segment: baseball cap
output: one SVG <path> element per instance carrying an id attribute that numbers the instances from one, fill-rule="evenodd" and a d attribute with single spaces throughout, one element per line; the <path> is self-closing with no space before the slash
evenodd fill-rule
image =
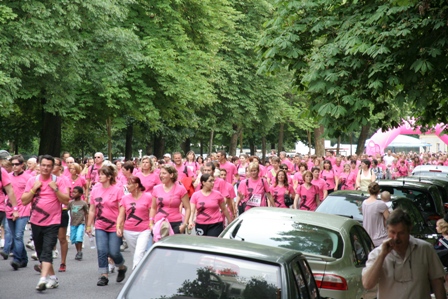
<path id="1" fill-rule="evenodd" d="M 166 153 L 166 155 L 165 153 L 163 157 L 167 157 L 171 159 L 171 155 L 168 153 Z"/>
<path id="2" fill-rule="evenodd" d="M 9 159 L 11 156 L 8 151 L 4 150 L 0 150 L 0 160 L 7 159 Z"/>

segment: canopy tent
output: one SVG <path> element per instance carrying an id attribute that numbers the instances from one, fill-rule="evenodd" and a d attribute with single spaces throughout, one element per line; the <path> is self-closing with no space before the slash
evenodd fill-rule
<path id="1" fill-rule="evenodd" d="M 386 146 L 389 147 L 398 147 L 411 148 L 427 146 L 431 146 L 431 144 L 420 140 L 420 139 L 404 135 L 398 135 L 391 143 Z M 370 140 L 371 139 L 367 140 L 365 144 L 367 145 Z"/>

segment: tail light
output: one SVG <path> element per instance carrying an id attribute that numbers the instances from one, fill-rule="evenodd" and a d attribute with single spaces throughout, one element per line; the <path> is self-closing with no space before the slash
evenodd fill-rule
<path id="1" fill-rule="evenodd" d="M 339 290 L 348 290 L 348 286 L 346 281 L 343 277 L 336 275 L 326 274 L 314 273 L 314 276 L 316 281 L 317 287 L 322 289 Z"/>

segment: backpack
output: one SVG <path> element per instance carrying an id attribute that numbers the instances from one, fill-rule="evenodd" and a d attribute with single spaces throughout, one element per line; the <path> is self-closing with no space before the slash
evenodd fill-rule
<path id="1" fill-rule="evenodd" d="M 53 174 L 52 175 L 52 180 L 53 182 L 57 182 L 57 176 Z M 40 175 L 38 175 L 35 177 L 35 181 L 39 181 L 40 177 Z M 0 178 L 1 180 L 1 176 Z"/>

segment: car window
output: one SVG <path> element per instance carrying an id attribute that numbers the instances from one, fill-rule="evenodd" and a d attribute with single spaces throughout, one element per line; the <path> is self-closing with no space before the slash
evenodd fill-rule
<path id="1" fill-rule="evenodd" d="M 347 216 L 353 219 L 358 221 L 362 221 L 363 217 L 362 216 L 362 203 L 365 198 L 353 199 L 349 199 L 345 196 L 333 195 L 329 195 L 321 204 L 318 208 L 317 212 L 339 215 Z"/>
<path id="2" fill-rule="evenodd" d="M 302 298 L 306 298 L 313 299 L 318 298 L 318 294 L 317 287 L 315 282 L 314 277 L 308 264 L 305 259 L 299 259 L 297 264 L 300 264 L 300 269 L 306 283 L 307 289 L 306 287 L 307 291 L 306 293 L 302 292 L 301 294 L 303 295 Z"/>
<path id="3" fill-rule="evenodd" d="M 164 248 L 155 248 L 143 262 L 125 295 L 126 298 L 194 298 L 213 299 L 223 298 L 227 293 L 229 297 L 246 299 L 253 298 L 263 298 L 276 299 L 281 295 L 281 270 L 279 265 L 255 262 L 255 261 L 201 252 L 182 250 L 176 250 Z"/>
<path id="4" fill-rule="evenodd" d="M 436 211 L 435 209 L 434 202 L 430 194 L 427 192 L 420 191 L 403 187 L 397 188 L 398 187 L 381 186 L 381 191 L 387 190 L 393 195 L 398 196 L 402 196 L 410 199 L 418 206 L 420 210 L 427 212 L 432 212 Z"/>
<path id="5" fill-rule="evenodd" d="M 397 200 L 397 201 L 393 203 L 393 208 L 395 209 L 399 207 L 407 212 L 411 219 L 411 221 L 413 225 L 413 230 L 418 225 L 424 225 L 425 223 L 424 219 L 421 213 L 411 202 L 404 200 Z"/>
<path id="6" fill-rule="evenodd" d="M 297 222 L 290 218 L 278 219 L 271 219 L 267 222 L 266 219 L 251 218 L 250 220 L 246 219 L 238 224 L 229 235 L 236 239 L 271 246 L 282 247 L 297 250 L 302 252 L 315 254 L 338 258 L 342 257 L 344 246 L 341 235 L 337 232 L 323 227 Z"/>
<path id="7" fill-rule="evenodd" d="M 367 260 L 368 255 L 371 250 L 371 248 L 369 248 L 368 243 L 369 238 L 362 234 L 362 230 L 359 229 L 355 226 L 351 228 L 350 233 L 350 238 L 352 246 L 352 253 L 354 264 L 357 266 L 364 267 Z"/>

